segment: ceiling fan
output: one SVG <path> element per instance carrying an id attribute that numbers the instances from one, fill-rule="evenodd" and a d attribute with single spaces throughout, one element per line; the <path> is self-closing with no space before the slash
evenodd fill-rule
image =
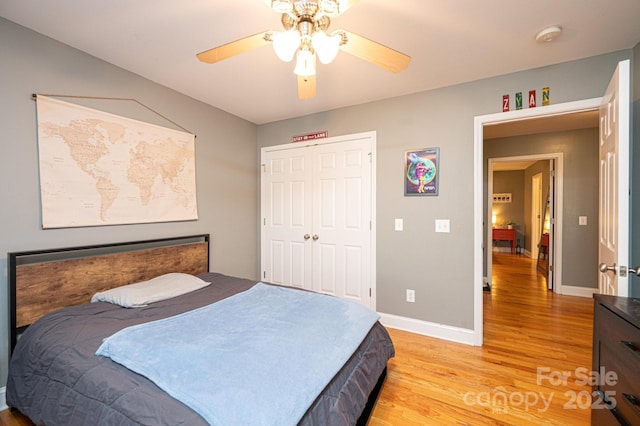
<path id="1" fill-rule="evenodd" d="M 296 57 L 295 73 L 298 81 L 298 99 L 308 99 L 316 96 L 316 57 L 322 64 L 329 64 L 341 50 L 395 73 L 402 71 L 407 67 L 411 59 L 409 56 L 359 35 L 339 29 L 331 33 L 327 32 L 333 18 L 342 14 L 360 0 L 313 0 L 307 1 L 285 0 L 265 0 L 274 11 L 282 14 L 281 21 L 285 31 L 266 31 L 225 44 L 197 54 L 198 60 L 208 63 L 215 63 L 262 46 L 271 42 L 278 58 L 288 63 Z"/>

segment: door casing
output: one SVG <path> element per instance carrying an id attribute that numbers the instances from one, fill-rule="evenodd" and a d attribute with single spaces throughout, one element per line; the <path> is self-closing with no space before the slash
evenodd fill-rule
<path id="1" fill-rule="evenodd" d="M 555 203 L 555 222 L 552 228 L 552 235 L 550 241 L 551 247 L 549 252 L 553 258 L 550 263 L 554 266 L 553 277 L 548 281 L 550 291 L 552 288 L 555 292 L 562 293 L 562 264 L 560 261 L 562 258 L 562 226 L 563 192 L 564 157 L 563 153 L 560 152 L 556 153 L 550 153 L 526 155 L 509 157 L 504 157 L 488 158 L 487 218 L 491 218 L 491 208 L 493 181 L 493 165 L 497 162 L 524 161 L 537 161 L 552 160 L 556 163 L 554 169 L 557 179 L 550 179 L 550 185 L 553 185 L 552 191 Z M 487 246 L 486 263 L 485 267 L 487 276 L 486 279 L 490 284 L 492 281 L 492 252 L 490 249 L 492 228 L 487 225 Z M 535 240 L 531 244 L 538 244 Z"/>
<path id="2" fill-rule="evenodd" d="M 473 344 L 480 347 L 483 342 L 483 252 L 484 245 L 483 206 L 484 202 L 483 191 L 484 166 L 483 159 L 484 125 L 531 119 L 552 115 L 568 114 L 585 111 L 590 111 L 599 109 L 602 97 L 546 106 L 541 108 L 531 108 L 479 116 L 474 117 L 474 231 L 473 236 L 474 258 L 473 262 L 474 278 L 474 319 Z"/>

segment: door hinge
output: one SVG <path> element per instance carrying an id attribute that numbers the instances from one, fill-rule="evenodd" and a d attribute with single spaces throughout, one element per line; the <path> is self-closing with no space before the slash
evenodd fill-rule
<path id="1" fill-rule="evenodd" d="M 372 295 L 372 290 L 370 287 L 369 292 L 369 296 L 371 299 Z"/>
<path id="2" fill-rule="evenodd" d="M 263 218 L 263 225 L 266 226 L 266 218 Z"/>
<path id="3" fill-rule="evenodd" d="M 369 152 L 368 154 L 370 162 L 371 164 L 372 162 L 372 152 Z"/>
<path id="4" fill-rule="evenodd" d="M 370 221 L 370 232 L 372 229 L 372 221 Z"/>
<path id="5" fill-rule="evenodd" d="M 266 271 L 263 271 L 263 279 L 266 279 Z"/>
<path id="6" fill-rule="evenodd" d="M 263 173 L 266 173 L 266 164 L 261 164 L 262 169 Z"/>

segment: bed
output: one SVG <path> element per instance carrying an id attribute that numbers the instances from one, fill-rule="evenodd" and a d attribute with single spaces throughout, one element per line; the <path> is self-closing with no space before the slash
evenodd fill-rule
<path id="1" fill-rule="evenodd" d="M 7 404 L 30 418 L 35 424 L 68 425 L 103 424 L 134 425 L 207 425 L 207 421 L 190 407 L 171 396 L 146 377 L 96 353 L 104 339 L 126 328 L 164 319 L 170 319 L 212 306 L 218 306 L 256 287 L 255 281 L 209 272 L 209 235 L 197 235 L 175 238 L 49 250 L 9 253 L 10 346 L 12 350 L 6 392 Z M 289 419 L 289 424 L 316 425 L 349 425 L 366 423 L 385 379 L 387 362 L 394 354 L 393 345 L 384 327 L 376 321 L 353 352 L 299 418 Z M 106 302 L 88 303 L 95 293 L 175 272 L 198 276 L 211 284 L 197 290 L 131 310 Z M 259 395 L 232 409 L 250 411 Z M 189 351 L 185 351 L 185 365 L 189 365 Z"/>

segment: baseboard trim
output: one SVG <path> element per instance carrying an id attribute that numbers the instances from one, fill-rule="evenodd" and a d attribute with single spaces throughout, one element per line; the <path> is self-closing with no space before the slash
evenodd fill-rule
<path id="1" fill-rule="evenodd" d="M 6 403 L 6 387 L 2 387 L 1 389 L 0 387 L 0 411 L 2 411 L 9 408 Z"/>
<path id="2" fill-rule="evenodd" d="M 512 253 L 512 251 L 510 247 L 499 247 L 495 246 L 491 248 L 493 252 L 508 253 Z"/>
<path id="3" fill-rule="evenodd" d="M 562 285 L 560 290 L 560 294 L 565 295 L 592 298 L 594 294 L 598 293 L 598 288 L 592 288 L 572 286 Z"/>
<path id="4" fill-rule="evenodd" d="M 475 339 L 475 334 L 473 330 L 466 329 L 409 318 L 384 313 L 380 313 L 381 318 L 380 321 L 384 326 L 423 335 L 470 345 L 474 345 Z"/>

